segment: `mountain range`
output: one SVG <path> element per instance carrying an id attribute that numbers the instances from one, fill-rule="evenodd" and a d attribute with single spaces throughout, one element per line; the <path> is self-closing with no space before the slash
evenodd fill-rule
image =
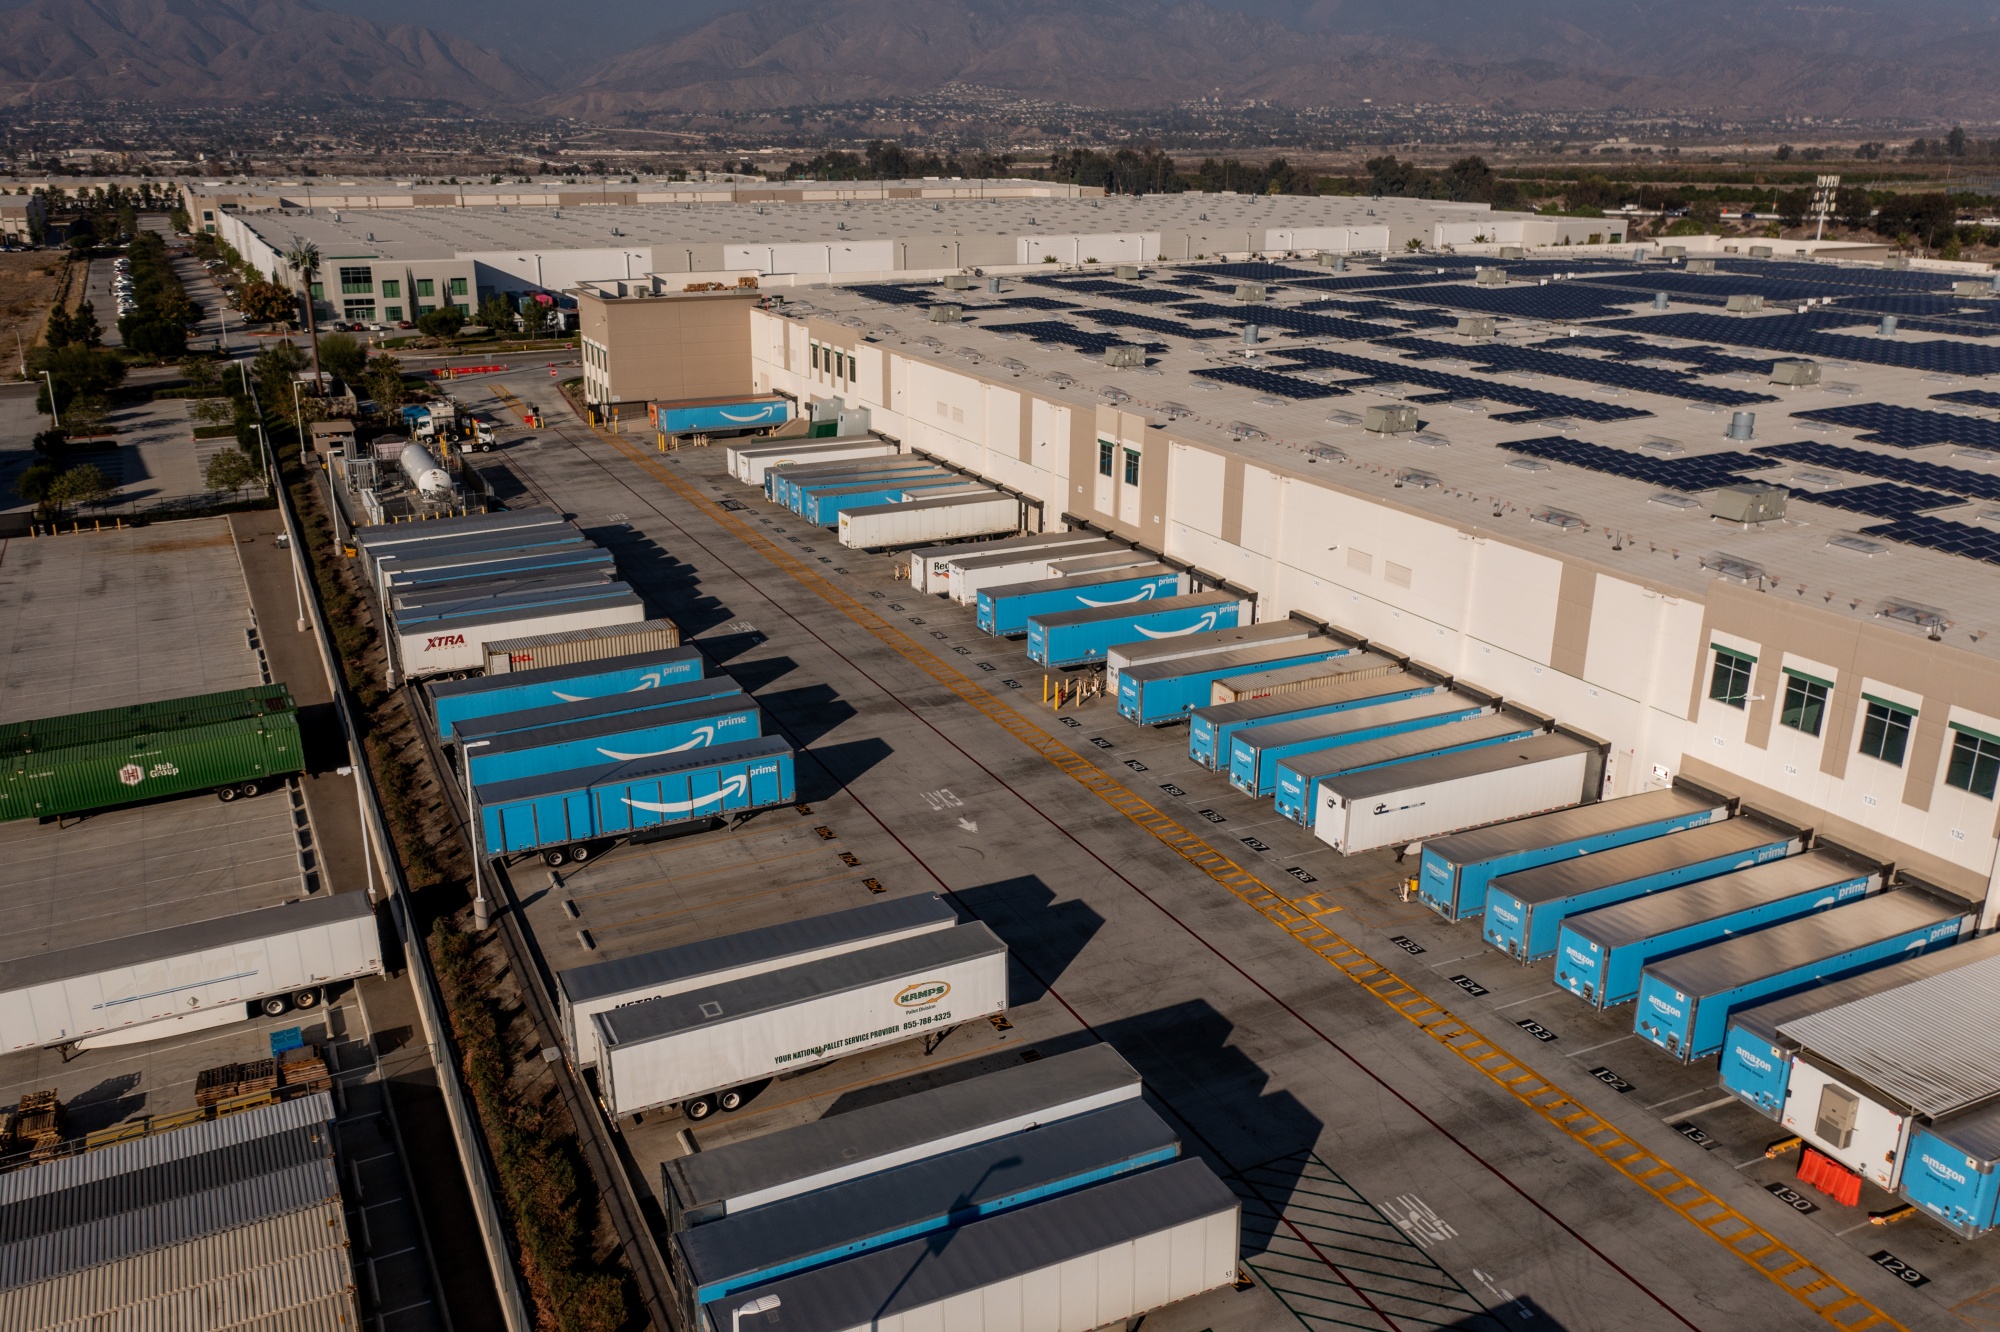
<path id="1" fill-rule="evenodd" d="M 918 94 L 959 83 L 1095 107 L 1152 107 L 1205 96 L 1315 106 L 1424 102 L 1471 103 L 1510 109 L 1714 110 L 1726 114 L 2000 120 L 2000 0 L 1854 0 L 1816 5 L 1775 0 L 1534 0 L 1508 7 L 1449 0 L 769 0 L 725 9 L 731 0 L 691 0 L 666 13 L 642 0 L 602 0 L 588 15 L 539 0 L 349 0 L 338 10 L 306 0 L 28 0 L 0 9 L 0 104 L 124 98 L 196 104 L 317 96 L 440 98 L 468 105 L 604 116 L 635 110 L 756 110 Z"/>

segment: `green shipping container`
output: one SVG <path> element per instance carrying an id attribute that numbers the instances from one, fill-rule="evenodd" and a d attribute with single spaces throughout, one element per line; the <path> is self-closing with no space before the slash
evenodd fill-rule
<path id="1" fill-rule="evenodd" d="M 296 706 L 285 685 L 275 684 L 0 726 L 0 820 L 75 814 L 191 791 L 213 791 L 226 800 L 278 777 L 304 770 Z"/>

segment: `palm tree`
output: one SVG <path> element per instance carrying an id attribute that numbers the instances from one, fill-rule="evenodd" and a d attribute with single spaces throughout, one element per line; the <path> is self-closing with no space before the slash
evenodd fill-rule
<path id="1" fill-rule="evenodd" d="M 317 343 L 315 303 L 312 292 L 312 285 L 321 268 L 321 255 L 317 245 L 293 236 L 291 249 L 286 253 L 285 262 L 297 273 L 305 288 L 305 302 L 308 319 L 309 344 L 311 348 L 316 393 L 322 388 L 324 382 L 321 378 L 318 342 Z"/>

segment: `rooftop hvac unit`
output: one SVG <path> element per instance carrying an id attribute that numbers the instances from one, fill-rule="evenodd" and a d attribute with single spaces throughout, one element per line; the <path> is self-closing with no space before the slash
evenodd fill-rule
<path id="1" fill-rule="evenodd" d="M 1117 279 L 1130 281 L 1138 280 L 1140 276 L 1140 271 L 1137 265 L 1127 264 L 1120 264 L 1115 267 L 1115 275 Z"/>
<path id="2" fill-rule="evenodd" d="M 1750 257 L 1770 258 L 1773 254 L 1773 247 L 1766 245 L 1754 245 L 1749 248 L 1748 253 Z"/>
<path id="3" fill-rule="evenodd" d="M 1364 410 L 1363 428 L 1373 433 L 1392 434 L 1414 432 L 1418 427 L 1417 408 L 1411 404 L 1371 405 Z"/>
<path id="4" fill-rule="evenodd" d="M 1477 285 L 1503 285 L 1508 281 L 1506 271 L 1496 267 L 1481 267 L 1476 270 L 1475 280 Z"/>
<path id="5" fill-rule="evenodd" d="M 941 303 L 930 306 L 926 311 L 926 317 L 929 321 L 942 324 L 959 322 L 963 314 L 963 307 L 957 304 Z"/>
<path id="6" fill-rule="evenodd" d="M 1687 254 L 1686 246 L 1676 245 L 1662 245 L 1661 250 L 1662 257 L 1668 259 L 1685 258 Z"/>
<path id="7" fill-rule="evenodd" d="M 974 280 L 968 276 L 953 274 L 945 277 L 944 286 L 951 290 L 970 290 L 974 284 Z"/>
<path id="8" fill-rule="evenodd" d="M 1336 271 L 1345 271 L 1347 266 L 1345 256 L 1322 252 L 1319 256 L 1319 263 Z"/>
<path id="9" fill-rule="evenodd" d="M 1712 274 L 1716 271 L 1715 260 L 1711 258 L 1696 258 L 1687 260 L 1686 271 L 1692 273 Z"/>
<path id="10" fill-rule="evenodd" d="M 1237 300 L 1248 303 L 1261 303 L 1267 298 L 1267 290 L 1265 285 L 1260 283 L 1241 283 L 1236 285 L 1234 294 Z"/>
<path id="11" fill-rule="evenodd" d="M 1460 316 L 1457 321 L 1456 330 L 1459 335 L 1467 337 L 1491 337 L 1495 335 L 1496 327 L 1496 319 L 1492 316 Z"/>
<path id="12" fill-rule="evenodd" d="M 1773 363 L 1770 378 L 1770 383 L 1798 387 L 1820 383 L 1822 367 L 1815 361 L 1807 359 L 1777 361 Z"/>
<path id="13" fill-rule="evenodd" d="M 1956 296 L 1977 298 L 1994 294 L 1995 288 L 1993 284 L 1977 281 L 1961 281 L 1953 283 L 1953 291 Z"/>
<path id="14" fill-rule="evenodd" d="M 1893 255 L 1885 258 L 1882 262 L 1882 268 L 1889 270 L 1906 270 L 1911 267 L 1909 257 L 1902 255 Z"/>
<path id="15" fill-rule="evenodd" d="M 1498 257 L 1504 260 L 1518 260 L 1524 258 L 1524 247 L 1517 245 L 1501 245 L 1498 250 Z"/>
<path id="16" fill-rule="evenodd" d="M 997 277 L 987 279 L 986 291 L 990 294 L 998 294 L 1002 291 L 1001 283 L 1001 279 Z"/>
<path id="17" fill-rule="evenodd" d="M 1713 493 L 1710 503 L 1711 517 L 1746 525 L 1778 520 L 1784 518 L 1789 493 L 1785 487 L 1761 483 L 1742 483 L 1721 487 Z"/>
<path id="18" fill-rule="evenodd" d="M 1104 348 L 1104 362 L 1107 366 L 1115 368 L 1131 368 L 1144 366 L 1145 360 L 1145 347 L 1133 344 L 1110 344 Z"/>
<path id="19" fill-rule="evenodd" d="M 1735 294 L 1727 297 L 1726 308 L 1729 312 L 1757 312 L 1763 309 L 1764 299 L 1761 295 L 1749 294 Z"/>

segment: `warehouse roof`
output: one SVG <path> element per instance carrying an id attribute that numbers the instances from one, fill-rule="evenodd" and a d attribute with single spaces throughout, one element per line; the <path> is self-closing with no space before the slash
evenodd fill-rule
<path id="1" fill-rule="evenodd" d="M 1933 1118 L 2000 1096 L 2000 1027 L 1992 1018 L 2000 1008 L 2000 959 L 1989 959 L 1783 1024 L 1780 1035 L 1838 1075 L 1855 1077 L 1918 1114 Z"/>

